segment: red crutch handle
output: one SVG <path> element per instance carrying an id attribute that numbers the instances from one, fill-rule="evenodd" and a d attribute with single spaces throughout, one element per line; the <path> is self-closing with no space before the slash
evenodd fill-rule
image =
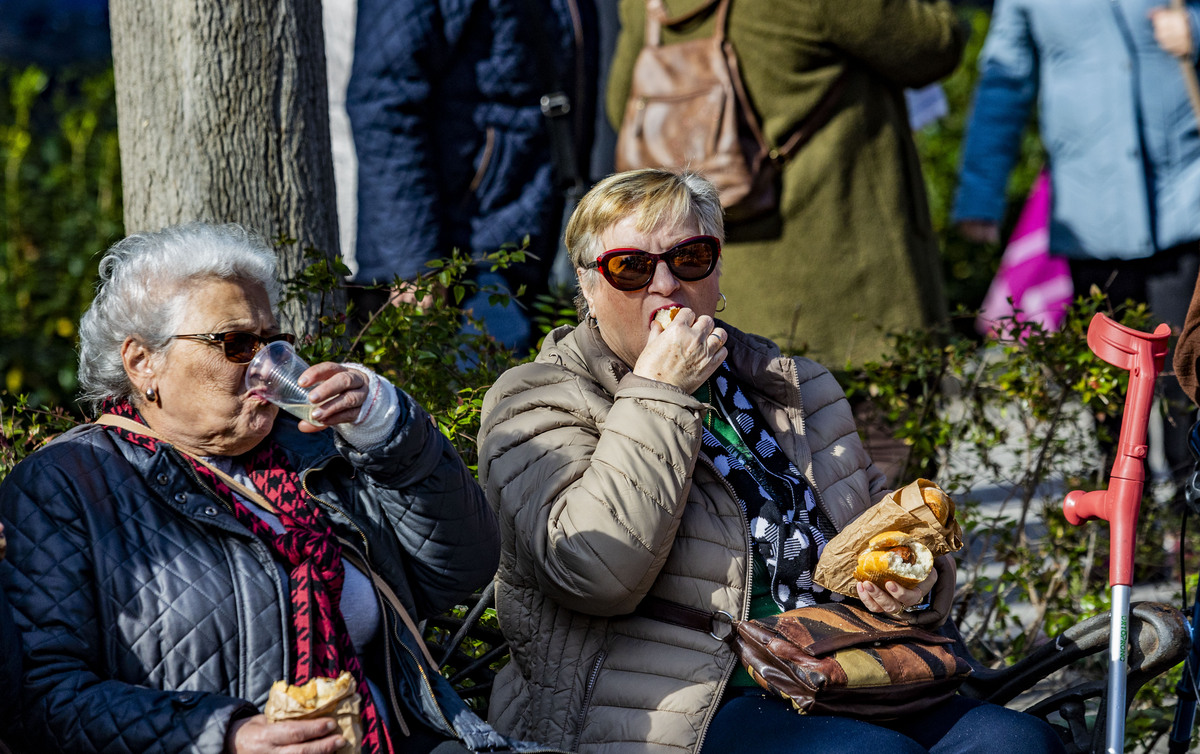
<path id="1" fill-rule="evenodd" d="M 1132 585 L 1135 532 L 1145 476 L 1144 460 L 1147 454 L 1147 428 L 1157 375 L 1161 371 L 1168 348 L 1169 325 L 1160 324 L 1153 333 L 1145 333 L 1119 324 L 1098 312 L 1088 327 L 1087 344 L 1099 358 L 1116 367 L 1131 371 L 1118 443 L 1108 489 L 1089 492 L 1071 491 L 1064 499 L 1063 508 L 1067 521 L 1076 526 L 1089 519 L 1102 519 L 1110 522 L 1110 585 Z"/>

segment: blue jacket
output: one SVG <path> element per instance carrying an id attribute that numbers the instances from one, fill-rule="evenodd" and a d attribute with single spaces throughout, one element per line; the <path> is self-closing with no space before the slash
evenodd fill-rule
<path id="1" fill-rule="evenodd" d="M 20 750 L 32 752 L 222 752 L 230 721 L 261 709 L 273 681 L 287 677 L 293 662 L 286 636 L 292 623 L 288 586 L 269 550 L 232 516 L 174 449 L 164 443 L 153 453 L 116 439 L 112 432 L 92 423 L 72 430 L 23 461 L 0 483 L 0 510 L 9 538 L 8 559 L 0 565 L 0 577 L 24 640 L 24 673 L 20 716 L 0 733 Z M 362 453 L 332 439 L 332 431 L 304 436 L 290 417 L 280 416 L 272 432 L 301 474 L 306 491 L 324 508 L 335 531 L 389 587 L 416 621 L 441 611 L 491 578 L 500 552 L 496 522 L 469 470 L 416 402 L 399 393 L 405 413 L 392 438 L 378 449 Z M 473 750 L 506 743 L 469 710 L 439 674 L 422 663 L 415 642 L 388 601 L 380 599 L 383 616 L 377 640 L 368 646 L 364 669 L 387 698 L 381 701 L 396 716 L 422 720 L 447 738 L 461 739 Z"/>
<path id="2" fill-rule="evenodd" d="M 558 62 L 561 83 L 571 97 L 577 156 L 585 171 L 593 124 L 595 79 L 594 8 L 589 0 L 359 0 L 354 60 L 346 101 L 358 157 L 358 282 L 389 282 L 396 276 L 409 280 L 427 271 L 426 261 L 448 256 L 454 247 L 476 256 L 495 251 L 505 242 L 520 244 L 526 235 L 539 261 L 511 271 L 519 282 L 542 285 L 556 249 L 562 199 L 552 171 L 551 144 L 539 101 L 550 80 L 534 36 L 539 30 L 527 23 L 528 6 L 540 7 L 541 32 Z"/>
<path id="3" fill-rule="evenodd" d="M 1005 211 L 1005 187 L 1036 98 L 1042 139 L 1050 161 L 1053 203 L 1050 233 L 1051 251 L 1068 257 L 1098 259 L 1139 259 L 1175 245 L 1200 239 L 1200 137 L 1178 61 L 1156 45 L 1148 11 L 1168 4 L 1165 0 L 996 0 L 990 30 L 980 59 L 981 77 L 966 139 L 954 218 L 1000 221 Z M 1194 46 L 1200 46 L 1200 0 L 1187 2 Z"/>
<path id="4" fill-rule="evenodd" d="M 0 588 L 0 730 L 4 729 L 17 714 L 21 676 L 21 644 L 20 635 L 14 623 L 9 604 L 3 590 Z"/>

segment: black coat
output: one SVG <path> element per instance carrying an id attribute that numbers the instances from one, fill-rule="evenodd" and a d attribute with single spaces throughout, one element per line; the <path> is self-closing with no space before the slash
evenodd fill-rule
<path id="1" fill-rule="evenodd" d="M 21 667 L 20 635 L 13 620 L 10 607 L 4 592 L 0 588 L 0 731 L 16 716 L 19 699 L 19 690 Z"/>
<path id="2" fill-rule="evenodd" d="M 21 463 L 0 485 L 0 515 L 9 537 L 9 555 L 0 573 L 24 641 L 23 710 L 9 730 L 17 746 L 33 752 L 222 752 L 230 721 L 261 709 L 273 681 L 289 677 L 291 665 L 289 584 L 265 544 L 253 537 L 202 484 L 179 452 L 163 443 L 154 454 L 120 440 L 101 426 L 79 426 Z M 469 471 L 421 408 L 401 392 L 402 417 L 391 440 L 375 452 L 361 453 L 334 441 L 334 433 L 300 434 L 293 419 L 280 415 L 273 432 L 311 493 L 320 499 L 338 535 L 364 554 L 371 570 L 384 579 L 416 620 L 443 611 L 491 577 L 498 559 L 497 523 Z M 440 677 L 417 668 L 411 639 L 382 600 L 383 622 L 367 673 L 409 719 L 460 721 L 457 699 L 440 684 Z M 471 737 L 471 730 L 450 730 L 446 736 Z M 429 714 L 433 698 L 444 714 Z"/>

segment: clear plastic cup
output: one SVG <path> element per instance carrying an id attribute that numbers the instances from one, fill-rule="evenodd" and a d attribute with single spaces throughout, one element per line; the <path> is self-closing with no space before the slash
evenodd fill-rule
<path id="1" fill-rule="evenodd" d="M 292 345 L 281 340 L 263 346 L 248 364 L 244 380 L 244 387 L 250 393 L 275 405 L 301 419 L 320 426 L 321 422 L 312 419 L 311 413 L 317 406 L 309 401 L 309 392 L 316 384 L 306 387 L 299 386 L 297 382 L 301 374 L 309 368 L 308 364 L 297 355 Z"/>

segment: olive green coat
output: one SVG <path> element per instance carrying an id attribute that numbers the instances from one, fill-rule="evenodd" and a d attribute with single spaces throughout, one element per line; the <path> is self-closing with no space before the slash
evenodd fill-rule
<path id="1" fill-rule="evenodd" d="M 909 126 L 903 88 L 927 85 L 950 73 L 960 60 L 965 36 L 949 3 L 910 0 L 732 0 L 727 35 L 738 54 L 742 75 L 771 146 L 781 145 L 848 65 L 853 67 L 832 118 L 784 168 L 780 214 L 728 226 L 721 281 L 729 305 L 720 317 L 742 330 L 758 333 L 836 369 L 880 355 L 885 348 L 886 333 L 935 321 L 946 315 L 938 247 L 931 225 L 922 175 Z M 633 66 L 644 39 L 645 0 L 621 0 L 621 31 L 609 78 L 608 107 L 610 118 L 618 126 L 628 95 Z M 712 16 L 697 27 L 663 34 L 664 44 L 713 34 Z M 673 17 L 698 6 L 703 0 L 666 0 Z"/>

